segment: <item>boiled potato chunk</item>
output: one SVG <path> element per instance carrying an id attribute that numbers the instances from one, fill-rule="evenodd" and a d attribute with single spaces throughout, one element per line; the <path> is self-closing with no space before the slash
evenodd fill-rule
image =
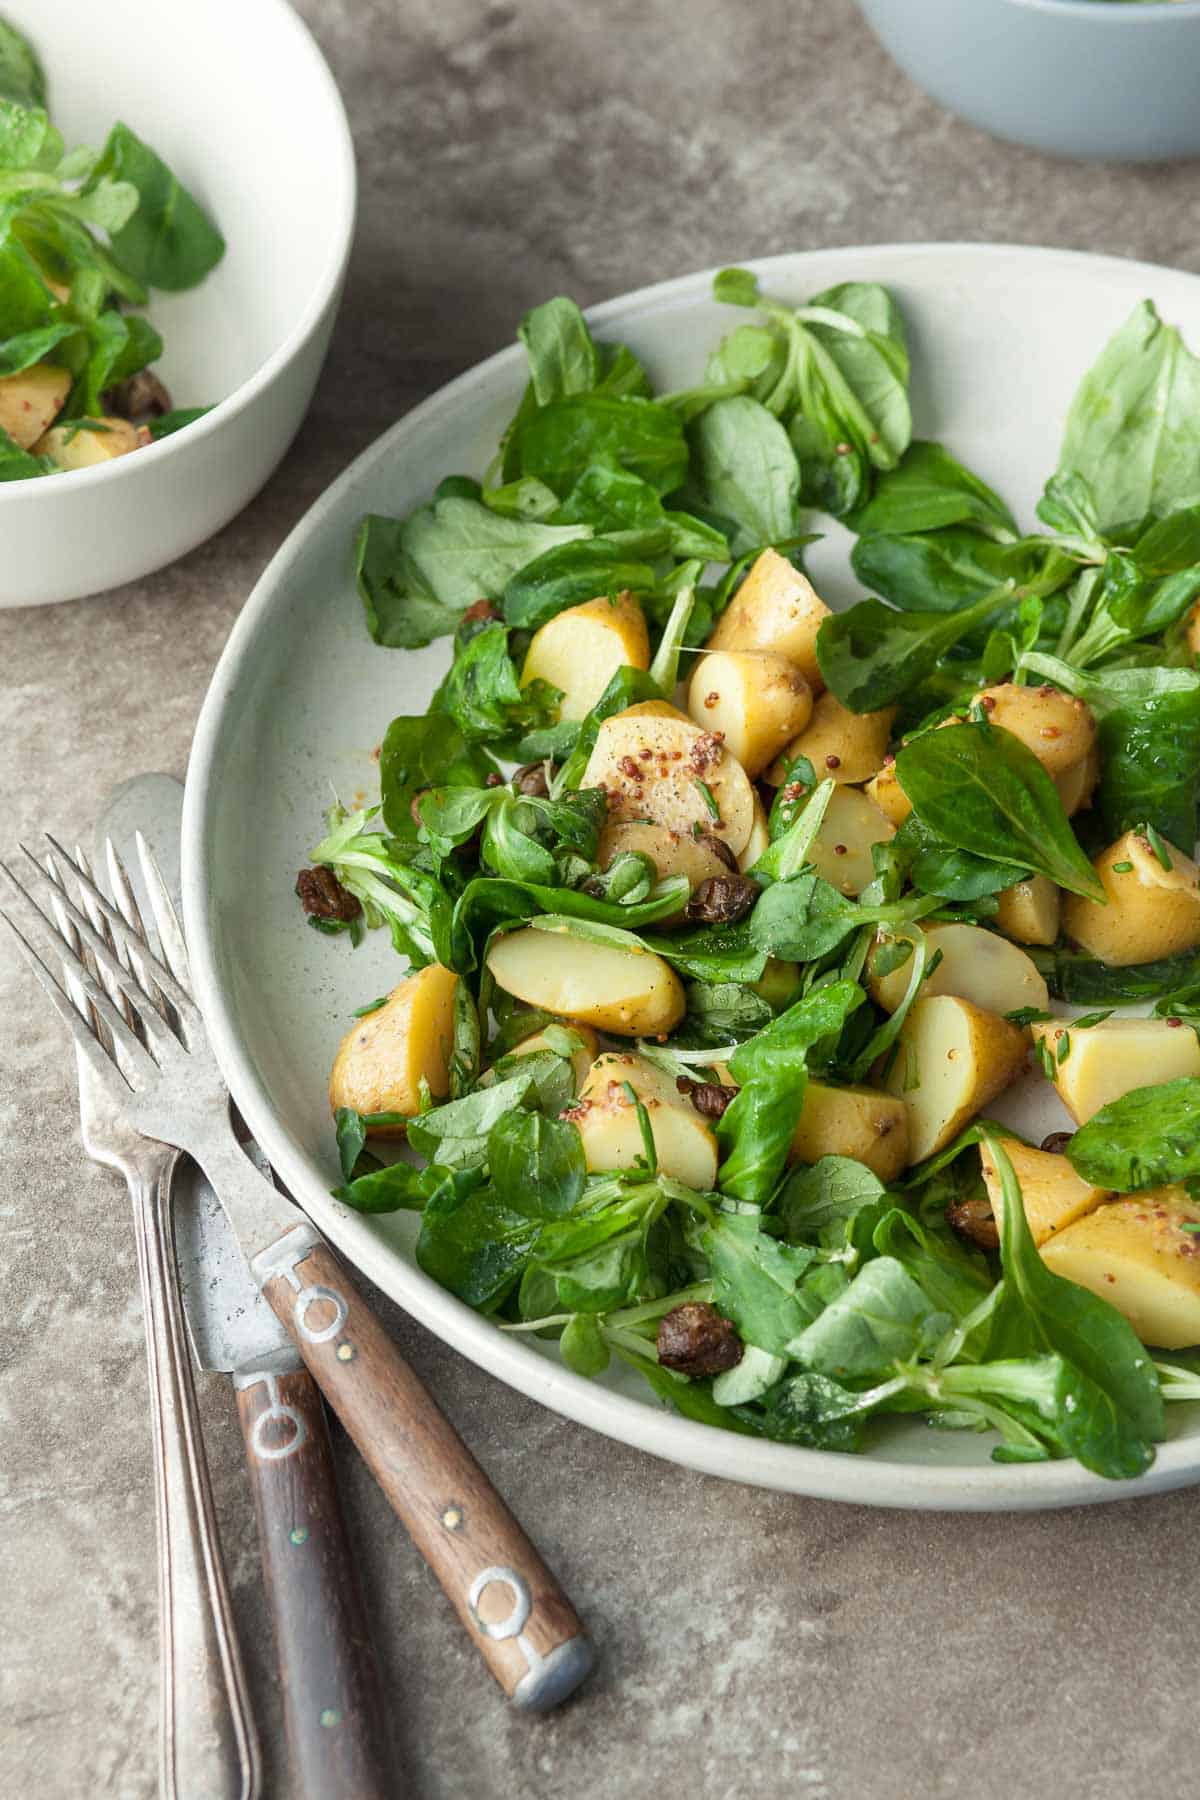
<path id="1" fill-rule="evenodd" d="M 52 427 L 39 438 L 33 447 L 34 454 L 50 456 L 62 471 L 72 471 L 104 465 L 139 448 L 143 442 L 136 426 L 123 419 L 106 416 L 93 422 L 99 429 L 71 424 Z"/>
<path id="2" fill-rule="evenodd" d="M 968 924 L 948 923 L 923 926 L 928 949 L 927 970 L 940 950 L 941 958 L 931 975 L 927 972 L 920 991 L 922 995 L 956 994 L 987 1010 L 1003 1014 L 1029 1006 L 1045 1012 L 1049 997 L 1046 983 L 1028 956 L 1005 938 L 983 928 Z M 904 999 L 911 973 L 911 957 L 884 977 L 869 976 L 871 997 L 890 1014 Z M 879 944 L 893 942 L 889 934 L 881 930 Z"/>
<path id="3" fill-rule="evenodd" d="M 580 1130 L 589 1171 L 600 1172 L 632 1168 L 645 1154 L 636 1108 L 625 1088 L 626 1082 L 644 1106 L 649 1119 L 660 1171 L 700 1191 L 711 1191 L 715 1186 L 718 1158 L 715 1135 L 687 1097 L 679 1092 L 673 1077 L 638 1055 L 617 1053 L 599 1056 L 589 1071 L 570 1116 Z"/>
<path id="4" fill-rule="evenodd" d="M 750 985 L 752 991 L 767 1002 L 778 1013 L 794 998 L 800 977 L 799 964 L 769 957 L 761 977 Z"/>
<path id="5" fill-rule="evenodd" d="M 744 770 L 716 735 L 655 702 L 609 717 L 601 725 L 580 786 L 606 789 L 609 823 L 650 820 L 684 836 L 699 832 L 720 838 L 736 858 L 748 843 L 755 819 L 755 792 Z M 718 813 L 714 819 L 710 798 Z"/>
<path id="6" fill-rule="evenodd" d="M 791 1159 L 813 1164 L 826 1154 L 847 1157 L 863 1162 L 884 1184 L 895 1180 L 907 1166 L 909 1145 L 908 1111 L 903 1100 L 865 1086 L 834 1087 L 810 1080 L 806 1086 L 802 1111 L 789 1153 Z"/>
<path id="7" fill-rule="evenodd" d="M 1060 1098 L 1077 1123 L 1082 1125 L 1100 1109 L 1135 1088 L 1160 1084 L 1182 1077 L 1200 1077 L 1200 1042 L 1190 1027 L 1160 1018 L 1111 1018 L 1087 1029 L 1072 1028 L 1069 1022 L 1034 1022 L 1034 1039 L 1044 1044 L 1054 1067 L 1054 1084 Z"/>
<path id="8" fill-rule="evenodd" d="M 768 815 L 756 792 L 754 799 L 754 810 L 751 831 L 746 843 L 738 857 L 738 870 L 743 873 L 749 871 L 769 847 L 770 841 Z"/>
<path id="9" fill-rule="evenodd" d="M 440 964 L 431 964 L 405 979 L 391 994 L 383 1006 L 359 1019 L 343 1039 L 334 1060 L 329 1086 L 331 1110 L 346 1107 L 362 1114 L 395 1112 L 413 1116 L 420 1110 L 423 1081 L 435 1101 L 444 1099 L 450 1090 L 449 1069 L 454 1033 L 454 1001 L 458 977 Z M 404 1135 L 402 1124 L 374 1127 L 371 1135 L 392 1137 Z"/>
<path id="10" fill-rule="evenodd" d="M 1061 894 L 1056 884 L 1046 876 L 1037 874 L 998 894 L 997 928 L 1006 936 L 1020 943 L 1049 946 L 1056 942 L 1059 934 L 1061 909 Z"/>
<path id="11" fill-rule="evenodd" d="M 1156 960 L 1196 948 L 1200 943 L 1200 867 L 1174 845 L 1162 845 L 1171 865 L 1166 868 L 1147 837 L 1135 831 L 1128 831 L 1096 859 L 1093 865 L 1109 901 L 1106 907 L 1073 894 L 1066 897 L 1062 926 L 1067 936 L 1108 966 L 1122 966 Z"/>
<path id="12" fill-rule="evenodd" d="M 1163 1187 L 1108 1202 L 1059 1233 L 1042 1251 L 1043 1260 L 1054 1272 L 1102 1297 L 1124 1315 L 1143 1342 L 1168 1351 L 1200 1344 L 1200 1236 L 1185 1227 L 1200 1223 L 1200 1205 L 1178 1187 Z"/>
<path id="13" fill-rule="evenodd" d="M 721 841 L 705 835 L 681 834 L 659 825 L 637 822 L 609 825 L 601 833 L 596 857 L 602 869 L 607 869 L 619 855 L 633 852 L 649 857 L 654 862 L 661 880 L 684 874 L 694 890 L 705 880 L 730 872 L 730 863 L 718 847 Z"/>
<path id="14" fill-rule="evenodd" d="M 794 565 L 774 549 L 766 549 L 759 555 L 715 627 L 707 646 L 710 650 L 765 651 L 784 657 L 801 672 L 815 695 L 825 689 L 816 654 L 816 639 L 821 623 L 831 614 L 808 580 Z"/>
<path id="15" fill-rule="evenodd" d="M 1010 731 L 1027 746 L 1053 778 L 1086 761 L 1095 744 L 1096 722 L 1087 703 L 1048 684 L 1036 687 L 1007 682 L 983 689 L 975 698 L 994 726 Z"/>
<path id="16" fill-rule="evenodd" d="M 893 825 L 900 827 L 912 812 L 912 804 L 899 782 L 895 772 L 895 758 L 888 756 L 879 770 L 865 785 L 865 791 Z"/>
<path id="17" fill-rule="evenodd" d="M 1001 1016 L 953 996 L 919 997 L 910 1010 L 898 1036 L 899 1049 L 886 1078 L 887 1090 L 904 1101 L 908 1114 L 910 1158 L 916 1163 L 942 1148 L 1021 1072 L 1027 1049 L 1025 1035 Z"/>
<path id="18" fill-rule="evenodd" d="M 16 374 L 0 378 L 0 428 L 22 449 L 30 451 L 47 430 L 65 403 L 72 384 L 71 374 L 65 369 L 38 364 Z"/>
<path id="19" fill-rule="evenodd" d="M 1100 772 L 1099 750 L 1094 747 L 1085 759 L 1052 778 L 1066 813 L 1070 817 L 1089 804 L 1098 781 Z"/>
<path id="20" fill-rule="evenodd" d="M 832 692 L 824 692 L 814 704 L 808 726 L 786 746 L 780 758 L 769 768 L 764 779 L 777 786 L 789 779 L 789 766 L 799 755 L 809 759 L 818 781 L 829 777 L 842 784 L 857 784 L 868 780 L 882 768 L 897 708 L 891 707 L 859 715 L 844 707 Z"/>
<path id="21" fill-rule="evenodd" d="M 531 1005 L 619 1036 L 654 1036 L 671 1031 L 685 1015 L 684 987 L 669 965 L 658 955 L 591 941 L 572 935 L 525 927 L 496 938 L 487 955 L 488 968 L 500 988 Z"/>
<path id="22" fill-rule="evenodd" d="M 580 1090 L 594 1059 L 599 1053 L 599 1042 L 595 1032 L 588 1026 L 572 1019 L 566 1019 L 562 1021 L 564 1028 L 569 1030 L 582 1040 L 580 1048 L 572 1051 L 570 1058 L 577 1094 Z M 554 1046 L 547 1040 L 545 1027 L 517 1044 L 511 1051 L 512 1056 L 524 1056 L 554 1050 Z"/>
<path id="23" fill-rule="evenodd" d="M 540 678 L 562 691 L 558 717 L 564 720 L 582 719 L 598 701 L 613 675 L 623 666 L 646 670 L 650 661 L 648 632 L 641 608 L 633 594 L 625 592 L 614 600 L 602 596 L 562 611 L 539 628 L 531 640 L 521 676 L 522 686 Z"/>
<path id="24" fill-rule="evenodd" d="M 1018 1140 L 1005 1138 L 1003 1145 L 1020 1186 L 1023 1208 L 1036 1246 L 1040 1247 L 1052 1237 L 1112 1197 L 1110 1191 L 1092 1186 L 1076 1173 L 1065 1155 L 1049 1153 L 1024 1144 Z M 1002 1210 L 1002 1189 L 999 1173 L 985 1143 L 981 1148 L 982 1175 L 998 1220 Z"/>
<path id="25" fill-rule="evenodd" d="M 693 720 L 705 730 L 722 733 L 726 748 L 754 779 L 807 724 L 813 709 L 812 692 L 805 678 L 794 665 L 781 656 L 768 652 L 725 651 L 704 655 L 697 663 L 688 689 L 688 710 Z"/>
<path id="26" fill-rule="evenodd" d="M 874 844 L 890 841 L 896 829 L 865 794 L 856 789 L 839 787 L 832 793 L 820 827 L 808 854 L 808 859 L 820 875 L 847 896 L 857 896 L 875 878 L 871 849 Z"/>

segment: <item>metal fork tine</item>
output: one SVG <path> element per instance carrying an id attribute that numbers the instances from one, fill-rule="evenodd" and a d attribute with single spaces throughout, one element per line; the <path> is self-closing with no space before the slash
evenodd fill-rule
<path id="1" fill-rule="evenodd" d="M 110 838 L 106 843 L 106 864 L 113 901 L 133 934 L 126 947 L 128 961 L 146 993 L 151 995 L 158 1012 L 174 1030 L 178 1023 L 178 1013 L 150 972 L 142 951 L 148 947 L 151 954 L 158 954 L 158 945 L 147 930 L 125 866 Z"/>
<path id="2" fill-rule="evenodd" d="M 149 900 L 158 930 L 163 956 L 180 983 L 190 991 L 190 968 L 184 933 L 172 899 L 152 850 L 141 833 L 136 831 L 136 845 Z M 109 848 L 110 856 L 114 855 L 110 841 Z"/>
<path id="3" fill-rule="evenodd" d="M 164 1021 L 152 994 L 146 992 L 135 973 L 125 967 L 117 953 L 68 897 L 63 895 L 62 904 L 83 941 L 92 951 L 97 961 L 114 976 L 122 992 L 128 997 L 147 1042 L 153 1042 L 162 1052 L 181 1049 L 180 1040 Z M 0 867 L 27 902 L 46 924 L 53 928 L 52 922 L 6 865 L 0 862 Z M 111 925 L 115 919 L 117 928 L 112 935 L 118 945 L 127 942 L 128 928 L 108 903 L 103 903 L 103 918 Z M 36 859 L 22 846 L 23 851 L 39 880 L 51 886 Z M 178 985 L 168 971 L 163 970 L 164 979 L 175 989 Z M 151 967 L 158 969 L 157 959 L 147 957 Z M 103 992 L 98 983 L 93 983 L 98 992 Z M 74 871 L 75 865 L 67 858 L 68 864 Z M 121 1016 L 112 1008 L 115 1017 Z"/>
<path id="4" fill-rule="evenodd" d="M 75 876 L 84 892 L 90 894 L 100 909 L 118 946 L 124 948 L 129 945 L 131 929 L 119 912 L 108 900 L 89 875 L 85 875 L 50 834 L 46 833 L 47 841 Z M 181 1013 L 190 1013 L 198 1019 L 193 1002 L 189 994 L 143 940 L 135 946 L 145 965 L 147 972 Z M 38 862 L 26 851 L 39 875 L 41 871 Z"/>
<path id="5" fill-rule="evenodd" d="M 0 867 L 12 885 L 54 937 L 60 956 L 73 970 L 79 983 L 99 1018 L 107 1025 L 115 1043 L 128 1053 L 127 1076 L 131 1069 L 157 1073 L 157 1065 L 149 1052 L 69 943 L 58 931 L 54 921 L 32 898 L 6 865 L 0 862 Z M 107 965 L 117 978 L 145 1023 L 145 1014 L 137 1005 L 138 999 L 145 999 L 131 974 L 122 968 L 115 955 L 74 905 L 44 874 L 39 864 L 30 856 L 33 867 L 55 894 L 78 934 L 93 950 L 98 961 Z M 165 1045 L 167 1040 L 179 1050 L 179 1043 L 161 1022 L 156 1013 L 152 1013 L 155 1024 L 147 1027 L 148 1035 Z"/>
<path id="6" fill-rule="evenodd" d="M 35 976 L 72 1035 L 78 1051 L 85 1059 L 94 1076 L 120 1104 L 128 1103 L 130 1089 L 119 1068 L 99 1044 L 87 1021 L 82 1017 L 49 968 L 7 912 L 0 908 L 0 916 L 13 932 Z M 104 1005 L 110 1007 L 110 1003 L 101 995 Z M 79 984 L 85 988 L 90 977 Z M 143 1056 L 147 1053 L 136 1045 Z M 121 1021 L 122 1029 L 128 1030 Z"/>
<path id="7" fill-rule="evenodd" d="M 80 940 L 79 934 L 72 926 L 68 939 L 76 950 L 83 965 L 101 984 L 132 1030 L 138 1033 L 138 1016 L 113 973 Z M 92 926 L 122 965 L 128 967 L 128 959 L 120 954 L 105 920 L 86 891 L 80 890 L 82 908 Z M 91 873 L 90 863 L 77 844 L 75 851 L 76 864 L 90 877 Z M 56 900 L 55 910 L 60 926 L 66 915 L 63 906 Z M 70 895 L 65 881 L 59 878 L 57 884 L 69 901 Z"/>

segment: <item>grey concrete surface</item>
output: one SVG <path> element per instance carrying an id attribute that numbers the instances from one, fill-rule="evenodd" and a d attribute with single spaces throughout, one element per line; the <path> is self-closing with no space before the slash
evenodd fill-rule
<path id="1" fill-rule="evenodd" d="M 363 210 L 344 311 L 308 431 L 260 499 L 216 540 L 158 577 L 95 602 L 0 615 L 0 729 L 4 844 L 46 822 L 67 835 L 86 831 L 111 784 L 149 766 L 184 772 L 193 720 L 229 626 L 271 552 L 332 477 L 403 410 L 507 338 L 525 306 L 560 289 L 588 303 L 661 276 L 786 248 L 899 239 L 999 239 L 1078 246 L 1200 267 L 1197 168 L 1126 170 L 1069 166 L 990 141 L 941 113 L 890 66 L 847 0 L 612 0 L 603 10 L 539 0 L 301 0 L 347 94 L 361 159 Z M 428 1800 L 495 1792 L 633 1800 L 652 1793 L 876 1800 L 959 1795 L 1097 1800 L 1195 1793 L 1195 1501 L 1189 1493 L 1070 1514 L 972 1519 L 892 1514 L 798 1501 L 698 1478 L 594 1437 L 505 1389 L 384 1304 L 393 1332 L 541 1544 L 593 1626 L 602 1657 L 591 1687 L 556 1717 L 534 1722 L 508 1712 L 364 1470 L 342 1453 L 343 1487 L 383 1659 L 399 1795 Z M 141 1329 L 126 1200 L 110 1178 L 81 1158 L 70 1059 L 28 980 L 0 943 L 3 1443 L 0 1453 L 0 1788 L 36 1800 L 154 1793 L 156 1645 L 152 1501 Z M 212 1379 L 201 1390 L 214 1479 L 269 1766 L 268 1794 L 287 1795 L 278 1703 L 249 1496 L 229 1390 Z"/>

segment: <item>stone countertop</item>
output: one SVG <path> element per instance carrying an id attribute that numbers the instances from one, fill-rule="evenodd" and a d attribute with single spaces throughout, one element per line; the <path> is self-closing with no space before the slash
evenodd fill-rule
<path id="1" fill-rule="evenodd" d="M 241 604 L 282 537 L 349 460 L 419 398 L 508 340 L 522 310 L 557 290 L 589 303 L 658 278 L 784 249 L 902 239 L 1004 240 L 1074 246 L 1200 268 L 1196 170 L 1076 167 L 988 140 L 927 102 L 887 61 L 848 0 L 617 0 L 591 11 L 543 0 L 300 0 L 343 85 L 357 139 L 363 203 L 346 300 L 308 430 L 263 494 L 219 537 L 171 569 L 99 601 L 0 614 L 4 842 L 37 830 L 85 834 L 112 784 L 147 767 L 184 773 L 192 727 L 214 663 Z M 673 1781 L 695 1796 L 881 1800 L 963 1795 L 1087 1800 L 1194 1792 L 1195 1500 L 1189 1492 L 1070 1513 L 972 1518 L 894 1513 L 797 1500 L 701 1478 L 608 1442 L 512 1393 L 381 1302 L 399 1342 L 523 1519 L 595 1630 L 600 1670 L 578 1700 L 541 1722 L 507 1709 L 366 1472 L 340 1439 L 340 1476 L 382 1657 L 402 1793 L 423 1800 L 493 1791 L 626 1798 Z M 132 1241 L 125 1196 L 79 1149 L 73 1069 L 62 1036 L 6 945 L 0 945 L 0 1004 L 8 1024 L 0 1066 L 6 1372 L 0 1502 L 6 1556 L 0 1786 L 39 1800 L 154 1794 L 157 1651 L 149 1427 Z M 273 1795 L 287 1794 L 278 1701 L 249 1492 L 229 1386 L 203 1377 L 201 1395 L 217 1497 Z"/>

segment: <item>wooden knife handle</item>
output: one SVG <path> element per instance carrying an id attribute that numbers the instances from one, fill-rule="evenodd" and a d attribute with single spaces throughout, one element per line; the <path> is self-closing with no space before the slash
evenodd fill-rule
<path id="1" fill-rule="evenodd" d="M 583 1680 L 592 1664 L 592 1649 L 571 1603 L 475 1460 L 370 1311 L 328 1246 L 304 1225 L 254 1259 L 268 1301 L 293 1336 L 304 1360 L 444 1589 L 501 1687 L 521 1708 L 541 1711 L 557 1704 Z"/>
<path id="2" fill-rule="evenodd" d="M 266 1583 L 280 1666 L 291 1771 L 290 1793 L 298 1800 L 386 1800 L 391 1792 L 380 1747 L 382 1715 L 378 1673 L 337 1493 L 333 1456 L 320 1395 L 307 1371 L 288 1355 L 283 1368 L 266 1367 L 236 1376 L 237 1400 L 252 1481 Z"/>

